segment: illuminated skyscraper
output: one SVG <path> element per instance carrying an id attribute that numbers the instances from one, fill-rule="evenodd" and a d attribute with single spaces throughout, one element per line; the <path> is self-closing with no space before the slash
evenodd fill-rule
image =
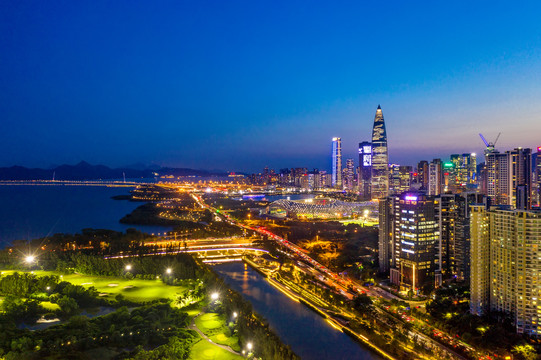
<path id="1" fill-rule="evenodd" d="M 399 196 L 391 197 L 387 200 L 382 200 L 383 204 L 391 204 L 394 214 L 385 220 L 393 222 L 390 229 L 383 225 L 383 231 L 389 231 L 392 237 L 391 251 L 393 252 L 389 265 L 395 268 L 391 268 L 391 282 L 399 285 L 402 290 L 411 290 L 415 292 L 426 285 L 431 286 L 438 283 L 435 275 L 438 266 L 436 262 L 438 245 L 439 231 L 435 216 L 435 207 L 434 198 L 420 193 L 413 193 L 405 192 Z M 388 241 L 385 235 L 380 241 L 379 248 L 383 248 Z M 382 205 L 379 210 L 387 211 Z"/>
<path id="2" fill-rule="evenodd" d="M 371 199 L 371 187 L 372 165 L 372 144 L 366 141 L 359 143 L 359 164 L 360 170 L 358 182 L 359 186 L 359 191 L 362 198 L 366 200 Z"/>
<path id="3" fill-rule="evenodd" d="M 389 178 L 387 137 L 383 114 L 380 106 L 378 106 L 374 120 L 372 139 L 372 162 L 371 185 L 371 196 L 374 198 L 383 198 L 389 195 Z"/>
<path id="4" fill-rule="evenodd" d="M 508 205 L 510 205 L 514 208 L 518 208 L 524 210 L 531 208 L 532 169 L 531 149 L 527 148 L 517 148 L 511 151 L 507 151 L 509 168 L 508 172 L 509 176 L 509 189 L 510 193 Z"/>
<path id="5" fill-rule="evenodd" d="M 486 168 L 486 183 L 487 195 L 491 198 L 493 205 L 510 205 L 515 209 L 517 206 L 517 188 L 521 188 L 518 193 L 521 197 L 519 200 L 522 209 L 527 209 L 531 207 L 532 170 L 531 165 L 531 149 L 527 148 L 518 148 L 504 153 L 500 153 L 496 150 L 485 152 Z"/>
<path id="6" fill-rule="evenodd" d="M 341 142 L 341 138 L 335 136 L 332 140 L 332 186 L 340 188 L 342 187 L 342 157 Z"/>
<path id="7" fill-rule="evenodd" d="M 434 159 L 428 166 L 429 171 L 428 178 L 428 195 L 438 195 L 442 193 L 442 164 L 441 159 Z"/>
<path id="8" fill-rule="evenodd" d="M 429 166 L 427 161 L 423 160 L 418 163 L 417 170 L 417 180 L 416 178 L 417 183 L 421 184 L 421 188 L 425 190 L 428 189 L 429 179 Z"/>
<path id="9" fill-rule="evenodd" d="M 344 188 L 350 191 L 353 190 L 354 184 L 354 159 L 347 159 L 346 161 L 346 165 L 345 172 L 346 176 L 343 178 L 344 184 Z"/>

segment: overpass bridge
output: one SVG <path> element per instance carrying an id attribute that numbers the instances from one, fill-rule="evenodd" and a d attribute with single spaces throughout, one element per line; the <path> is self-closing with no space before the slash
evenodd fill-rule
<path id="1" fill-rule="evenodd" d="M 269 252 L 252 244 L 252 239 L 240 238 L 221 238 L 219 239 L 208 239 L 181 241 L 160 240 L 144 243 L 148 248 L 148 252 L 140 255 L 120 255 L 105 257 L 109 259 L 134 257 L 141 256 L 157 256 L 172 255 L 182 253 L 190 253 L 201 259 L 206 263 L 235 261 L 239 261 L 248 254 L 261 255 Z"/>

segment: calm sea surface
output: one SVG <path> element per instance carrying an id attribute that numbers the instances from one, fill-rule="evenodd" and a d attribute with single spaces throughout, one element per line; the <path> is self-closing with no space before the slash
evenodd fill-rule
<path id="1" fill-rule="evenodd" d="M 0 248 L 4 247 L 14 240 L 37 238 L 56 233 L 72 233 L 79 232 L 85 228 L 97 228 L 124 231 L 128 228 L 135 228 L 148 233 L 156 233 L 170 230 L 168 227 L 128 225 L 118 223 L 120 219 L 143 203 L 124 200 L 112 200 L 112 196 L 129 194 L 129 188 L 94 186 L 36 185 L 0 185 Z"/>

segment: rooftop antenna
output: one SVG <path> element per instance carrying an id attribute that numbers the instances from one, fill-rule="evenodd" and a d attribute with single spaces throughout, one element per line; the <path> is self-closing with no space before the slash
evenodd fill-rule
<path id="1" fill-rule="evenodd" d="M 125 172 L 123 172 L 123 181 L 125 184 L 126 181 Z"/>
<path id="2" fill-rule="evenodd" d="M 55 171 L 53 171 L 53 176 L 52 181 L 55 181 Z"/>

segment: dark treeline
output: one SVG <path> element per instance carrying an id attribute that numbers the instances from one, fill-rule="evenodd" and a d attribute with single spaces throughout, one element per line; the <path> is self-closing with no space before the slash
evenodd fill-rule
<path id="1" fill-rule="evenodd" d="M 14 241 L 11 247 L 0 252 L 0 264 L 7 262 L 6 255 L 16 255 L 22 258 L 29 253 L 39 255 L 41 249 L 47 252 L 55 252 L 73 250 L 82 250 L 88 253 L 98 254 L 102 255 L 115 254 L 120 252 L 127 253 L 137 253 L 142 250 L 145 242 L 156 241 L 156 237 L 139 231 L 135 229 L 127 229 L 125 233 L 106 229 L 95 229 L 87 228 L 78 233 L 73 234 L 65 233 L 59 233 L 42 238 L 34 239 L 30 241 Z"/>

